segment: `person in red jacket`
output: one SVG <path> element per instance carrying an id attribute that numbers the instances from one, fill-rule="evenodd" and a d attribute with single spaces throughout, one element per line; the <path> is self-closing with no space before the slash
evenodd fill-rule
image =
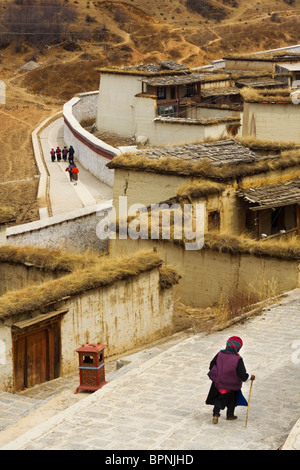
<path id="1" fill-rule="evenodd" d="M 241 393 L 242 383 L 251 380 L 255 380 L 255 376 L 247 373 L 242 357 L 239 355 L 239 351 L 243 344 L 241 338 L 234 336 L 228 339 L 225 349 L 220 351 L 213 359 L 210 364 L 208 375 L 212 382 L 206 401 L 206 404 L 214 406 L 213 411 L 213 423 L 217 425 L 220 411 L 227 408 L 227 420 L 234 420 L 238 417 L 233 414 L 240 398 L 240 406 L 247 406 L 247 402 Z"/>
<path id="2" fill-rule="evenodd" d="M 72 168 L 71 170 L 72 178 L 74 182 L 74 185 L 77 185 L 79 169 L 77 167 L 75 163 L 74 163 Z"/>
<path id="3" fill-rule="evenodd" d="M 61 161 L 61 148 L 60 150 L 59 146 L 57 146 L 56 151 L 57 161 Z"/>

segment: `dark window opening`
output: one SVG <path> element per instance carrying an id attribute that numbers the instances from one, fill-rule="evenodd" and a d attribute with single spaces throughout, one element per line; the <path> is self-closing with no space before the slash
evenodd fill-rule
<path id="1" fill-rule="evenodd" d="M 285 214 L 284 207 L 280 207 L 272 209 L 271 218 L 271 234 L 273 234 L 277 233 L 281 230 L 285 230 L 285 223 L 284 225 Z"/>
<path id="2" fill-rule="evenodd" d="M 191 97 L 196 95 L 197 93 L 196 84 L 187 84 L 186 89 L 186 97 Z"/>
<path id="3" fill-rule="evenodd" d="M 157 99 L 166 99 L 166 88 L 164 87 L 157 87 Z"/>
<path id="4" fill-rule="evenodd" d="M 220 230 L 220 213 L 217 211 L 213 211 L 208 214 L 208 230 Z"/>
<path id="5" fill-rule="evenodd" d="M 175 86 L 171 86 L 170 89 L 170 98 L 173 99 L 171 100 L 176 99 L 176 88 Z"/>

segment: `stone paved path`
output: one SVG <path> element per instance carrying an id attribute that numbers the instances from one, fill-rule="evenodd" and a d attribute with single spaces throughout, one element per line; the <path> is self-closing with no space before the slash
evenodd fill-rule
<path id="1" fill-rule="evenodd" d="M 17 395 L 2 391 L 0 391 L 0 431 L 1 431 L 13 423 L 17 422 L 20 418 L 20 416 L 24 416 L 36 408 L 40 406 L 44 399 L 40 399 Z"/>
<path id="2" fill-rule="evenodd" d="M 297 359 L 297 350 L 292 348 L 300 338 L 300 290 L 296 289 L 278 304 L 268 308 L 259 316 L 226 330 L 209 335 L 198 334 L 178 342 L 168 349 L 122 374 L 94 393 L 6 445 L 2 449 L 26 449 L 119 450 L 123 449 L 172 450 L 276 450 L 283 444 L 292 428 L 300 416 L 300 366 Z M 227 423 L 223 412 L 218 425 L 213 425 L 211 419 L 212 408 L 204 404 L 210 384 L 207 374 L 209 362 L 219 349 L 223 348 L 230 335 L 240 335 L 244 342 L 241 352 L 248 371 L 257 375 L 253 385 L 248 424 L 245 429 L 246 407 L 237 408 L 238 420 Z M 244 384 L 243 390 L 247 399 L 249 391 L 249 384 Z"/>

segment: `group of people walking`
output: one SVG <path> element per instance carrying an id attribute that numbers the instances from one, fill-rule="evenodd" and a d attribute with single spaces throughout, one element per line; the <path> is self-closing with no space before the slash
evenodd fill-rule
<path id="1" fill-rule="evenodd" d="M 69 161 L 69 165 L 66 169 L 69 173 L 70 178 L 70 182 L 74 182 L 74 185 L 76 185 L 78 180 L 78 175 L 79 171 L 74 161 L 74 156 L 75 152 L 73 147 L 74 146 L 70 145 L 69 149 L 65 145 L 62 150 L 58 145 L 56 149 L 52 148 L 50 152 L 52 162 L 58 161 L 59 163 L 63 158 L 63 161 Z"/>
<path id="2" fill-rule="evenodd" d="M 68 150 L 67 146 L 65 146 L 62 150 L 58 145 L 56 149 L 52 148 L 50 152 L 52 162 L 56 161 L 56 159 L 59 163 L 63 158 L 63 161 L 67 161 L 68 158 L 69 162 L 69 163 L 74 162 L 74 153 L 75 153 L 74 149 L 71 144 Z"/>

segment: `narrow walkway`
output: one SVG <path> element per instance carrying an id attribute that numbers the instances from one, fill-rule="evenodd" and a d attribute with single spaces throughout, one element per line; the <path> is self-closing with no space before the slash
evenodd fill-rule
<path id="1" fill-rule="evenodd" d="M 40 134 L 40 140 L 45 162 L 49 173 L 49 178 L 50 184 L 49 191 L 52 213 L 53 216 L 75 210 L 78 208 L 93 206 L 99 203 L 112 199 L 112 188 L 99 180 L 83 167 L 76 158 L 76 150 L 75 145 L 75 162 L 79 170 L 79 180 L 76 186 L 70 182 L 69 175 L 66 169 L 68 166 L 68 161 L 54 162 L 51 161 L 50 152 L 51 148 L 56 149 L 57 145 L 62 149 L 65 144 L 63 136 L 63 118 L 59 118 L 48 125 Z"/>
<path id="2" fill-rule="evenodd" d="M 296 289 L 277 304 L 265 309 L 262 314 L 227 330 L 208 335 L 200 334 L 181 340 L 155 357 L 129 369 L 99 390 L 6 445 L 1 449 L 31 449 L 48 450 L 52 449 L 93 450 L 103 449 L 150 450 L 276 450 L 283 444 L 300 415 L 300 375 L 294 347 L 299 338 L 300 324 L 300 289 Z M 212 424 L 212 408 L 204 404 L 210 384 L 207 374 L 210 361 L 217 352 L 224 347 L 230 335 L 239 335 L 245 343 L 241 351 L 248 371 L 256 375 L 252 393 L 248 424 L 245 428 L 246 408 L 242 407 L 236 409 L 237 421 L 226 422 L 223 412 L 217 425 Z M 249 387 L 249 383 L 243 385 L 244 396 L 248 397 Z"/>

